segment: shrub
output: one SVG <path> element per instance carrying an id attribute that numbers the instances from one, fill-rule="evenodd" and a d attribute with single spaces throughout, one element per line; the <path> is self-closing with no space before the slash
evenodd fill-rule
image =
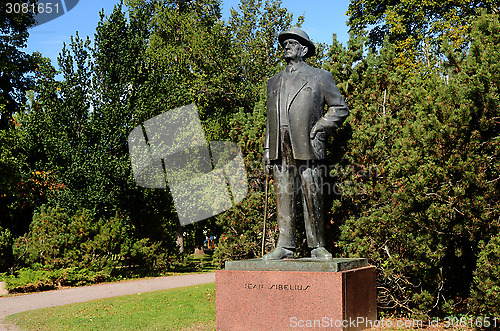
<path id="1" fill-rule="evenodd" d="M 71 215 L 60 208 L 43 206 L 34 216 L 28 233 L 15 240 L 13 252 L 15 256 L 24 266 L 31 267 L 35 270 L 59 271 L 55 280 L 63 283 L 67 282 L 71 283 L 94 279 L 97 272 L 100 276 L 96 278 L 108 278 L 117 267 L 128 265 L 135 257 L 140 259 L 149 253 L 147 240 L 136 240 L 133 236 L 133 228 L 124 217 L 117 215 L 107 220 L 103 219 L 95 220 L 92 212 L 82 209 Z M 35 269 L 34 266 L 41 266 Z"/>
<path id="2" fill-rule="evenodd" d="M 4 229 L 0 226 L 0 272 L 1 270 L 5 270 L 11 265 L 13 258 L 12 253 L 12 249 L 13 237 L 9 229 Z"/>
<path id="3" fill-rule="evenodd" d="M 28 268 L 22 268 L 13 275 L 9 275 L 4 278 L 6 282 L 6 289 L 11 292 L 30 292 L 35 291 L 50 290 L 55 288 L 55 280 L 56 278 L 53 272 L 46 270 L 40 270 L 42 269 L 35 270 Z"/>
<path id="4" fill-rule="evenodd" d="M 469 307 L 472 312 L 478 316 L 485 316 L 500 317 L 500 234 L 492 237 L 486 245 L 482 240 L 480 243 L 481 251 L 478 258 L 476 268 L 474 272 L 474 278 Z"/>
<path id="5" fill-rule="evenodd" d="M 13 293 L 19 293 L 39 291 L 50 290 L 58 288 L 62 286 L 78 286 L 105 281 L 110 279 L 109 275 L 102 271 L 91 271 L 87 269 L 81 269 L 74 267 L 52 270 L 43 269 L 41 265 L 37 264 L 29 268 L 22 268 L 11 275 L 5 276 L 4 279 L 6 283 L 6 289 Z"/>

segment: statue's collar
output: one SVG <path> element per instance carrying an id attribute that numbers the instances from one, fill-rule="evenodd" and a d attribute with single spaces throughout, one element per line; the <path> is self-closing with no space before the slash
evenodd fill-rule
<path id="1" fill-rule="evenodd" d="M 293 65 L 288 64 L 285 68 L 286 71 L 289 72 L 293 73 L 294 72 L 301 69 L 305 64 L 304 60 L 303 62 L 302 60 L 301 62 L 293 64 Z"/>

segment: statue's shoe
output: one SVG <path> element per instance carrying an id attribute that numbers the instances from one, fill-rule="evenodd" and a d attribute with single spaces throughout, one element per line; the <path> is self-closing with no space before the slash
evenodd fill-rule
<path id="1" fill-rule="evenodd" d="M 278 260 L 286 258 L 293 258 L 294 254 L 295 253 L 291 250 L 281 247 L 276 247 L 273 251 L 263 256 L 262 259 L 267 260 Z"/>
<path id="2" fill-rule="evenodd" d="M 317 248 L 312 250 L 311 253 L 311 257 L 317 259 L 332 259 L 332 254 L 327 251 L 324 247 L 319 247 Z"/>

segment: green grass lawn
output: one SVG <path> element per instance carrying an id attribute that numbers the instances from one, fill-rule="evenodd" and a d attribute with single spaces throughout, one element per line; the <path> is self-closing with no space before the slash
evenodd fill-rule
<path id="1" fill-rule="evenodd" d="M 215 283 L 200 285 L 124 296 L 32 311 L 11 315 L 6 318 L 6 322 L 14 324 L 26 330 L 158 330 L 215 330 Z"/>

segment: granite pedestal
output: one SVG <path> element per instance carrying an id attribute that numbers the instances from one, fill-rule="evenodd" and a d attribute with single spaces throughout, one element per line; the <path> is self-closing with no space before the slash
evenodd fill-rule
<path id="1" fill-rule="evenodd" d="M 326 260 L 302 259 L 269 261 L 256 259 L 241 261 L 227 261 L 224 270 L 216 271 L 216 318 L 217 330 L 227 331 L 246 330 L 292 330 L 296 329 L 319 330 L 364 330 L 374 324 L 377 318 L 376 301 L 375 267 L 368 265 L 367 259 L 338 259 Z"/>

